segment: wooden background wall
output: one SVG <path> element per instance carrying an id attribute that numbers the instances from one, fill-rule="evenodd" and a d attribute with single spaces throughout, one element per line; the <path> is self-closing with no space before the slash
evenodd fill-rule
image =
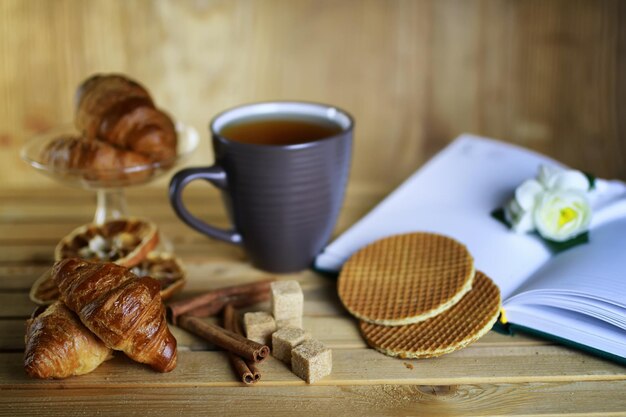
<path id="1" fill-rule="evenodd" d="M 200 165 L 212 162 L 206 129 L 208 119 L 218 111 L 243 102 L 272 99 L 300 99 L 333 103 L 352 111 L 357 121 L 352 181 L 374 181 L 391 189 L 460 132 L 473 132 L 499 138 L 537 150 L 598 175 L 626 179 L 626 2 L 615 0 L 495 0 L 491 1 L 417 0 L 187 0 L 0 0 L 0 183 L 2 187 L 43 186 L 53 184 L 20 161 L 17 153 L 24 140 L 34 133 L 72 119 L 72 93 L 79 82 L 93 72 L 119 71 L 132 75 L 148 86 L 163 107 L 202 130 L 204 143 L 192 162 Z"/>

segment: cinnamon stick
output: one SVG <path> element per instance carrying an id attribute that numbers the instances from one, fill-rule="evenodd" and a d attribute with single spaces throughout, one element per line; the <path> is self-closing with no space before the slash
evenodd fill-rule
<path id="1" fill-rule="evenodd" d="M 229 303 L 225 308 L 224 313 L 224 321 L 227 329 L 239 335 L 244 336 L 242 327 L 239 318 L 238 314 L 235 308 L 236 307 L 233 303 Z"/>
<path id="2" fill-rule="evenodd" d="M 167 306 L 168 317 L 174 325 L 180 316 L 194 309 L 208 304 L 220 299 L 248 293 L 248 294 L 266 292 L 270 290 L 270 283 L 275 280 L 272 278 L 245 284 L 239 285 L 212 290 L 194 297 L 170 303 Z"/>
<path id="3" fill-rule="evenodd" d="M 254 383 L 259 381 L 261 379 L 261 375 L 256 363 L 246 363 L 252 375 L 254 382 Z"/>
<path id="4" fill-rule="evenodd" d="M 246 360 L 257 363 L 261 362 L 266 359 L 270 351 L 268 346 L 262 345 L 214 324 L 204 322 L 199 318 L 183 315 L 178 318 L 178 326 L 195 334 L 216 345 L 221 347 L 226 350 L 234 353 Z"/>
<path id="5" fill-rule="evenodd" d="M 229 360 L 232 366 L 236 373 L 244 384 L 250 385 L 258 381 L 257 380 L 247 364 L 242 358 L 236 355 L 231 352 L 228 352 Z"/>
<path id="6" fill-rule="evenodd" d="M 232 304 L 233 307 L 240 308 L 252 305 L 268 300 L 270 297 L 270 291 L 262 291 L 264 292 L 242 294 L 238 296 L 227 298 L 221 298 L 210 303 L 196 308 L 184 314 L 186 314 L 195 317 L 207 317 L 218 314 L 228 304 Z M 225 326 L 225 328 L 232 331 L 232 330 Z"/>
<path id="7" fill-rule="evenodd" d="M 185 315 L 202 318 L 213 316 L 221 312 L 224 308 L 228 301 L 228 298 L 221 298 L 214 301 L 196 308 L 185 313 Z"/>
<path id="8" fill-rule="evenodd" d="M 231 352 L 228 352 L 229 360 L 232 367 L 245 384 L 249 385 L 258 382 L 260 379 L 260 372 L 254 363 L 248 363 L 243 359 L 237 355 Z M 232 303 L 228 303 L 224 310 L 223 318 L 224 328 L 227 330 L 237 333 L 238 323 L 238 315 Z"/>
<path id="9" fill-rule="evenodd" d="M 235 333 L 245 337 L 237 311 L 234 308 L 239 306 L 232 304 L 226 306 L 227 311 L 231 308 L 228 306 L 232 306 L 232 317 L 231 322 L 233 327 L 231 331 Z M 248 362 L 247 365 L 253 375 L 255 382 L 260 380 L 261 376 L 260 371 L 255 363 Z M 270 294 L 268 291 L 266 294 L 269 299 Z"/>

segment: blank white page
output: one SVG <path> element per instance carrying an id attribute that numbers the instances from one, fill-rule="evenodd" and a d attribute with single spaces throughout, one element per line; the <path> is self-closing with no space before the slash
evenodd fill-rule
<path id="1" fill-rule="evenodd" d="M 550 253 L 539 240 L 531 236 L 515 234 L 489 215 L 494 209 L 501 206 L 512 197 L 513 190 L 526 179 L 536 176 L 540 164 L 561 166 L 551 159 L 512 145 L 471 135 L 462 135 L 415 173 L 368 214 L 327 247 L 316 259 L 316 267 L 322 270 L 338 271 L 351 254 L 368 243 L 389 235 L 418 231 L 431 231 L 454 237 L 465 244 L 475 258 L 476 267 L 491 277 L 499 285 L 504 299 L 526 278 L 550 257 Z"/>
<path id="2" fill-rule="evenodd" d="M 514 191 L 525 179 L 536 177 L 540 164 L 564 167 L 557 162 L 537 153 L 505 143 L 472 135 L 464 134 L 439 153 L 409 178 L 369 213 L 328 246 L 316 259 L 316 267 L 322 270 L 338 271 L 351 254 L 367 244 L 390 235 L 419 231 L 430 231 L 450 236 L 464 243 L 475 258 L 475 266 L 493 279 L 500 288 L 503 299 L 507 299 L 518 286 L 550 258 L 551 254 L 537 236 L 513 233 L 489 214 L 496 208 L 503 206 L 513 195 Z M 589 195 L 593 210 L 592 231 L 617 219 L 626 217 L 626 185 L 619 181 L 597 180 L 596 190 Z M 626 259 L 626 242 L 622 246 Z"/>
<path id="3" fill-rule="evenodd" d="M 626 218 L 621 218 L 604 224 L 590 231 L 590 240 L 588 244 L 578 246 L 556 255 L 547 263 L 537 270 L 529 280 L 518 290 L 519 294 L 515 296 L 507 303 L 532 302 L 532 294 L 539 293 L 549 293 L 557 295 L 574 295 L 590 297 L 626 309 Z"/>

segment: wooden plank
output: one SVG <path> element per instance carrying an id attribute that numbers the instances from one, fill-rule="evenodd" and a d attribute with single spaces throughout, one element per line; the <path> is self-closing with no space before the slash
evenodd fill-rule
<path id="1" fill-rule="evenodd" d="M 245 261 L 243 250 L 239 247 L 225 243 L 207 239 L 195 242 L 173 242 L 176 254 L 182 258 L 191 261 L 209 261 L 217 259 L 222 260 L 227 259 Z M 49 244 L 29 243 L 22 242 L 8 246 L 4 246 L 0 252 L 0 263 L 11 266 L 21 263 L 28 265 L 52 264 L 54 256 L 54 249 L 57 243 L 51 242 Z"/>
<path id="2" fill-rule="evenodd" d="M 304 326 L 313 337 L 320 340 L 333 349 L 358 349 L 367 347 L 359 332 L 355 321 L 346 317 L 304 317 Z M 0 351 L 22 351 L 24 347 L 25 319 L 5 319 L 0 321 L 0 334 L 5 335 L 0 341 Z M 179 351 L 185 351 L 216 350 L 216 347 L 202 339 L 186 331 L 175 326 L 169 326 L 177 341 Z M 501 334 L 487 338 L 493 343 L 513 343 L 513 339 L 507 342 Z M 218 323 L 218 318 L 204 319 L 210 322 Z M 541 342 L 533 341 L 529 339 L 528 343 L 541 344 Z"/>
<path id="3" fill-rule="evenodd" d="M 324 290 L 316 290 L 305 291 L 306 301 L 304 305 L 304 314 L 308 316 L 341 316 L 347 314 L 340 302 L 337 295 Z M 0 318 L 28 318 L 36 306 L 29 298 L 27 293 L 21 292 L 10 293 L 4 292 L 0 294 Z M 246 309 L 269 310 L 269 301 L 267 301 Z"/>
<path id="4" fill-rule="evenodd" d="M 68 188 L 58 188 L 52 193 L 46 188 L 30 189 L 30 195 L 13 189 L 5 190 L 0 189 L 0 200 L 4 201 L 0 208 L 0 244 L 22 240 L 45 239 L 54 242 L 78 226 L 90 221 L 95 210 L 95 200 L 92 194 Z M 126 192 L 130 215 L 148 218 L 164 229 L 167 235 L 177 236 L 181 233 L 202 238 L 202 235 L 185 226 L 175 215 L 171 207 L 166 193 L 162 189 L 148 188 L 134 188 Z M 391 190 L 373 184 L 351 183 L 348 188 L 344 205 L 337 223 L 336 232 L 343 230 L 366 213 Z M 217 190 L 207 191 L 205 187 L 195 188 L 191 186 L 192 190 L 186 190 L 185 201 L 190 211 L 206 222 L 222 227 L 228 226 L 221 197 Z"/>
<path id="5" fill-rule="evenodd" d="M 316 339 L 320 340 L 333 349 L 351 349 L 366 348 L 367 346 L 360 334 L 355 319 L 348 317 L 304 317 L 303 322 L 304 328 Z M 5 335 L 0 340 L 0 351 L 22 351 L 24 347 L 25 319 L 0 319 L 0 334 Z M 489 332 L 475 344 L 479 347 L 526 346 L 535 346 L 552 344 L 549 342 L 522 335 L 509 336 L 493 332 Z M 186 331 L 175 326 L 169 326 L 177 340 L 178 349 L 182 351 L 187 350 L 197 351 L 204 350 L 215 350 L 215 347 L 204 340 Z M 206 321 L 218 323 L 218 318 L 207 318 Z"/>
<path id="6" fill-rule="evenodd" d="M 24 319 L 30 316 L 36 307 L 36 304 L 30 301 L 27 293 L 19 292 L 14 293 L 0 293 L 0 318 L 4 319 L 9 318 L 22 318 Z"/>
<path id="7" fill-rule="evenodd" d="M 17 201 L 10 203 L 4 203 L 0 209 L 0 220 L 4 223 L 23 223 L 27 221 L 37 225 L 44 221 L 51 223 L 58 223 L 65 224 L 66 233 L 72 230 L 72 228 L 90 221 L 96 209 L 95 201 L 86 198 L 81 204 L 70 204 L 58 196 L 53 199 L 34 201 L 30 205 Z M 175 220 L 176 217 L 167 199 L 159 199 L 151 204 L 147 203 L 133 205 L 132 203 L 128 203 L 128 209 L 131 215 L 148 218 L 156 221 Z M 199 217 L 206 221 L 214 223 L 218 226 L 224 226 L 226 223 L 220 201 L 215 199 L 213 204 L 209 205 L 203 204 L 188 204 L 188 208 Z M 68 221 L 72 221 L 76 226 L 67 226 Z"/>
<path id="8" fill-rule="evenodd" d="M 50 183 L 31 188 L 21 188 L 4 185 L 0 190 L 3 203 L 11 207 L 22 205 L 33 208 L 42 201 L 50 202 L 54 204 L 61 202 L 71 203 L 71 210 L 83 210 L 90 209 L 90 204 L 96 204 L 96 191 L 89 191 Z M 346 203 L 345 207 L 354 209 L 362 206 L 390 192 L 390 187 L 375 181 L 360 181 L 356 180 L 349 183 L 346 190 Z M 218 190 L 193 183 L 185 188 L 183 200 L 191 207 L 195 207 L 209 213 L 215 213 L 223 209 L 221 194 Z M 168 194 L 163 187 L 138 186 L 125 189 L 125 194 L 128 204 L 132 207 L 141 207 L 145 205 L 158 205 L 164 211 L 171 210 Z"/>
<path id="9" fill-rule="evenodd" d="M 25 329 L 26 319 L 0 319 L 0 328 L 3 336 L 0 340 L 0 351 L 23 351 L 25 343 L 24 336 L 25 338 Z"/>
<path id="10" fill-rule="evenodd" d="M 303 326 L 312 337 L 321 341 L 332 349 L 352 349 L 367 348 L 367 344 L 360 334 L 356 320 L 350 317 L 333 317 L 303 317 Z M 491 331 L 474 343 L 474 347 L 482 348 L 495 347 L 526 347 L 551 345 L 551 342 L 519 334 L 512 336 L 501 334 Z M 169 326 L 178 342 L 179 349 L 196 351 L 201 350 L 215 350 L 215 347 L 198 337 L 174 326 Z M 16 338 L 14 344 L 10 346 L 9 350 L 18 350 L 23 349 L 23 338 Z M 18 330 L 20 326 L 20 321 L 12 320 L 7 323 L 7 328 Z M 217 318 L 204 320 L 218 322 Z M 0 320 L 0 332 L 4 326 Z M 2 350 L 2 344 L 0 344 L 0 350 Z"/>
<path id="11" fill-rule="evenodd" d="M 246 283 L 261 279 L 270 278 L 285 280 L 297 280 L 303 288 L 324 287 L 335 286 L 335 278 L 316 273 L 310 270 L 295 273 L 275 275 L 255 268 L 248 263 L 235 259 L 218 259 L 207 261 L 198 261 L 182 259 L 186 274 L 187 282 L 184 290 L 187 295 L 222 287 L 234 285 L 236 283 Z M 0 266 L 0 291 L 8 289 L 20 289 L 24 291 L 29 290 L 33 282 L 50 267 L 51 263 L 45 263 L 37 265 L 24 264 L 16 266 Z M 218 248 L 209 250 L 213 254 L 219 253 Z"/>
<path id="12" fill-rule="evenodd" d="M 247 264 L 234 262 L 216 262 L 211 264 L 185 263 L 187 275 L 187 282 L 181 293 L 174 295 L 173 300 L 189 297 L 213 289 L 250 282 L 265 278 L 272 277 L 278 280 L 295 280 L 299 282 L 306 295 L 306 311 L 316 315 L 345 314 L 334 289 L 336 284 L 334 279 L 309 271 L 293 274 L 269 275 L 265 272 L 256 269 Z M 44 265 L 36 268 L 32 267 L 24 269 L 22 274 L 12 274 L 3 277 L 0 270 L 0 302 L 7 301 L 4 305 L 0 305 L 0 317 L 26 317 L 33 306 L 27 295 L 33 283 L 50 266 Z M 259 304 L 256 308 L 269 309 L 268 302 Z M 5 272 L 13 269 L 22 270 L 19 268 L 4 267 Z"/>
<path id="13" fill-rule="evenodd" d="M 5 318 L 25 318 L 29 317 L 36 306 L 29 298 L 27 293 L 17 292 L 15 293 L 0 293 L 0 319 Z M 322 293 L 316 291 L 308 293 L 304 308 L 305 315 L 312 316 L 330 316 L 343 315 L 347 314 L 341 305 L 337 296 L 329 299 L 326 294 L 326 292 Z M 263 302 L 247 309 L 269 310 L 269 302 Z"/>
<path id="14" fill-rule="evenodd" d="M 596 381 L 626 381 L 626 368 L 609 362 L 556 346 L 508 347 L 489 347 L 471 346 L 463 350 L 438 358 L 415 360 L 390 358 L 371 349 L 333 349 L 333 374 L 321 381 L 318 385 L 371 385 L 376 384 L 415 385 L 450 385 L 480 383 L 510 383 Z M 238 382 L 230 368 L 224 352 L 206 351 L 195 352 L 181 351 L 179 355 L 177 368 L 169 374 L 159 374 L 120 355 L 89 374 L 59 381 L 51 380 L 42 381 L 30 378 L 22 371 L 22 353 L 0 353 L 0 389 L 114 388 L 205 386 L 237 386 Z M 271 358 L 262 364 L 263 380 L 260 385 L 304 385 L 304 382 L 291 373 L 288 367 L 280 361 Z"/>
<path id="15" fill-rule="evenodd" d="M 61 390 L 5 390 L 0 393 L 0 408 L 14 417 L 37 415 L 45 409 L 45 415 L 63 417 L 93 415 L 128 416 L 176 415 L 184 410 L 184 416 L 205 416 L 209 414 L 224 416 L 253 415 L 257 416 L 288 417 L 298 414 L 322 416 L 331 415 L 392 416 L 422 415 L 431 417 L 454 416 L 492 416 L 497 415 L 520 416 L 565 416 L 596 417 L 623 416 L 626 408 L 626 397 L 622 395 L 626 388 L 625 381 L 607 382 L 576 382 L 529 384 L 466 384 L 450 386 L 408 385 L 398 386 L 382 385 L 360 386 L 312 386 L 276 387 L 264 386 L 229 388 L 212 387 L 124 388 Z"/>
<path id="16" fill-rule="evenodd" d="M 40 223 L 18 223 L 12 222 L 4 223 L 0 223 L 0 247 L 16 245 L 22 246 L 31 244 L 40 245 L 44 244 L 54 246 L 64 237 L 81 225 L 75 220 L 72 224 L 56 223 L 56 219 L 50 219 L 44 225 Z M 186 242 L 187 243 L 196 243 L 217 242 L 184 225 L 178 218 L 172 217 L 157 219 L 150 217 L 150 220 L 156 223 L 160 231 L 166 238 L 174 243 Z M 228 226 L 224 220 L 224 216 L 216 214 L 211 218 L 203 219 L 211 223 L 222 226 Z M 346 211 L 345 216 L 344 228 L 356 220 L 358 217 Z M 343 228 L 338 225 L 337 232 Z"/>
<path id="17" fill-rule="evenodd" d="M 304 326 L 311 335 L 333 349 L 363 349 L 367 347 L 359 332 L 355 320 L 345 317 L 304 317 Z M 0 334 L 6 335 L 0 341 L 0 351 L 24 351 L 25 319 L 5 319 L 0 321 Z M 219 350 L 208 342 L 176 326 L 170 326 L 172 333 L 176 337 L 179 351 L 190 351 Z M 487 337 L 492 342 L 486 341 L 487 344 L 500 343 L 514 343 L 512 338 L 505 338 L 501 335 Z M 209 322 L 218 323 L 218 318 L 204 319 Z M 533 341 L 529 339 L 528 343 L 540 344 L 543 342 Z"/>
<path id="18" fill-rule="evenodd" d="M 50 267 L 48 263 L 43 263 L 38 265 L 19 263 L 15 265 L 0 264 L 0 290 L 3 291 L 9 290 L 13 291 L 17 290 L 28 291 L 36 279 L 45 271 Z"/>
<path id="19" fill-rule="evenodd" d="M 81 225 L 91 222 L 93 213 L 81 215 L 69 214 L 59 217 L 30 215 L 22 217 L 25 213 L 21 212 L 14 215 L 5 215 L 0 217 L 0 246 L 46 245 L 53 247 L 65 236 Z M 203 244 L 214 240 L 188 227 L 170 213 L 146 213 L 141 210 L 130 211 L 131 216 L 147 218 L 158 226 L 165 238 L 175 244 L 180 243 L 194 243 Z M 360 210 L 351 212 L 344 210 L 337 221 L 332 236 L 337 236 L 347 229 L 357 220 L 368 212 L 362 207 Z M 226 221 L 223 214 L 196 216 L 203 221 L 217 227 L 230 228 L 230 223 Z M 59 212 L 63 212 L 63 207 L 58 207 Z M 372 203 L 372 207 L 376 204 Z"/>
<path id="20" fill-rule="evenodd" d="M 48 243 L 55 244 L 62 238 L 71 232 L 79 224 L 71 225 L 54 223 L 53 221 L 45 225 L 29 223 L 8 223 L 0 224 L 0 246 L 7 246 L 17 243 Z M 170 239 L 177 241 L 203 241 L 208 239 L 206 237 L 184 225 L 179 219 L 173 217 L 164 221 L 157 222 L 160 231 Z M 222 215 L 216 215 L 213 217 L 221 223 L 225 223 Z M 215 221 L 211 223 L 218 223 Z"/>

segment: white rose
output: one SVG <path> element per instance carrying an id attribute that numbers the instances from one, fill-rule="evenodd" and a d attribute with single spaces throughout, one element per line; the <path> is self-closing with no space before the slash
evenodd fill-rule
<path id="1" fill-rule="evenodd" d="M 534 224 L 533 213 L 537 198 L 544 189 L 540 183 L 534 179 L 530 179 L 521 184 L 515 191 L 515 197 L 505 207 L 505 216 L 514 231 L 518 233 L 525 233 L 535 230 Z"/>
<path id="2" fill-rule="evenodd" d="M 591 219 L 591 209 L 586 196 L 583 191 L 569 190 L 549 190 L 544 192 L 538 197 L 533 216 L 535 226 L 542 237 L 556 241 L 564 241 L 573 238 L 587 230 Z"/>
<path id="3" fill-rule="evenodd" d="M 537 178 L 538 182 L 547 190 L 571 190 L 588 191 L 590 185 L 588 179 L 582 172 L 575 170 L 567 170 L 551 166 L 541 165 L 539 171 Z"/>

